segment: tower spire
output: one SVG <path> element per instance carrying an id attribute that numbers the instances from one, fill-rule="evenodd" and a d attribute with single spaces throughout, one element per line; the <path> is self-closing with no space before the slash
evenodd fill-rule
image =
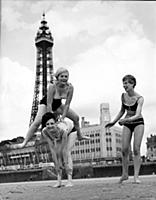
<path id="1" fill-rule="evenodd" d="M 42 17 L 43 15 L 43 20 L 45 20 L 45 11 L 43 11 Z"/>
<path id="2" fill-rule="evenodd" d="M 37 32 L 37 34 L 35 38 L 35 43 L 37 52 L 36 67 L 36 73 L 35 84 L 33 101 L 31 115 L 30 122 L 29 126 L 33 122 L 37 113 L 39 101 L 41 98 L 47 94 L 47 86 L 49 82 L 53 82 L 53 62 L 52 55 L 53 39 L 52 35 L 47 24 L 47 22 L 45 19 L 45 13 L 43 13 L 43 17 L 41 21 L 41 24 Z"/>

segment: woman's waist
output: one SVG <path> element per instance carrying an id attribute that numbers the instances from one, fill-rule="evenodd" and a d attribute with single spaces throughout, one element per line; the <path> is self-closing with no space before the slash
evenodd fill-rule
<path id="1" fill-rule="evenodd" d="M 134 111 L 127 111 L 126 116 L 125 114 L 125 118 L 128 118 L 133 116 L 137 113 Z M 143 118 L 142 114 L 141 114 L 136 118 Z"/>
<path id="2" fill-rule="evenodd" d="M 144 119 L 142 115 L 139 116 L 135 119 L 130 122 L 130 123 L 139 122 L 144 122 Z M 129 118 L 135 115 L 127 115 L 126 114 L 125 119 L 128 118 Z"/>

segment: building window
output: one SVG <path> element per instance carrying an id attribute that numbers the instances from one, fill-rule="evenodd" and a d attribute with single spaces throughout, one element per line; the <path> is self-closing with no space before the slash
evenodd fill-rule
<path id="1" fill-rule="evenodd" d="M 85 144 L 89 144 L 89 143 L 88 139 L 86 142 L 85 140 Z"/>
<path id="2" fill-rule="evenodd" d="M 100 143 L 100 139 L 96 139 L 96 141 L 95 139 L 96 143 Z"/>

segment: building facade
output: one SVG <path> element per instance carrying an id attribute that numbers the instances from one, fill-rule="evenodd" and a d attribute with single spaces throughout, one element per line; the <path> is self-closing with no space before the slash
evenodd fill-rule
<path id="1" fill-rule="evenodd" d="M 81 164 L 85 165 L 96 164 L 107 164 L 117 162 L 121 157 L 121 128 L 115 126 L 107 130 L 104 125 L 110 121 L 109 103 L 104 103 L 100 105 L 100 124 L 91 125 L 87 122 L 86 122 L 84 117 L 82 117 L 81 126 L 81 130 L 82 134 L 90 136 L 91 138 L 90 140 L 76 141 L 72 152 L 73 161 L 75 166 Z M 7 169 L 23 169 L 28 168 L 41 167 L 46 166 L 53 163 L 52 156 L 49 149 L 48 144 L 44 141 L 40 142 L 40 134 L 37 134 L 36 139 L 35 137 L 29 142 L 28 142 L 27 146 L 22 149 L 14 149 L 14 145 L 12 143 L 12 150 L 7 150 L 7 145 L 1 145 L 0 158 L 0 170 Z M 21 137 L 16 143 L 22 142 Z"/>
<path id="2" fill-rule="evenodd" d="M 109 129 L 105 128 L 106 123 L 107 123 L 111 120 L 109 108 L 109 104 L 107 103 L 102 103 L 100 106 L 100 122 L 99 124 L 91 125 L 87 121 L 86 122 L 84 117 L 82 117 L 81 126 L 81 130 L 82 134 L 90 136 L 91 140 L 77 141 L 76 142 L 73 150 L 72 153 L 74 163 L 90 163 L 95 164 L 115 162 L 120 158 L 121 158 L 121 128 L 115 126 Z"/>
<path id="3" fill-rule="evenodd" d="M 149 135 L 151 136 L 147 138 L 147 143 L 146 141 L 147 149 L 147 155 L 146 156 L 148 160 L 152 161 L 156 161 L 156 135 Z"/>

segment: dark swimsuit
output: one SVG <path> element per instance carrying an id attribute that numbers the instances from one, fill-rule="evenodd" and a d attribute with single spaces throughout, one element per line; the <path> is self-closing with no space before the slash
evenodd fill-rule
<path id="1" fill-rule="evenodd" d="M 59 99 L 53 98 L 52 107 L 52 111 L 56 112 L 55 111 L 62 105 L 62 98 L 57 98 Z M 47 95 L 46 95 L 41 99 L 40 104 L 48 105 L 47 104 Z M 71 86 L 71 83 L 68 83 L 68 86 Z M 56 90 L 56 85 L 54 85 L 55 87 L 55 93 L 57 89 Z M 69 90 L 69 87 L 68 88 Z M 65 100 L 65 97 L 64 98 Z"/>
<path id="2" fill-rule="evenodd" d="M 131 132 L 133 132 L 136 126 L 141 125 L 141 124 L 144 125 L 144 121 L 143 117 L 141 117 L 137 119 L 132 121 L 133 122 L 128 122 L 123 125 L 125 126 L 131 130 Z M 128 111 L 132 111 L 136 112 L 138 104 L 138 101 L 141 96 L 139 97 L 138 98 L 134 104 L 130 106 L 127 105 L 123 102 L 125 102 L 124 99 L 124 94 L 122 94 L 122 105 L 124 109 Z"/>
<path id="3" fill-rule="evenodd" d="M 52 106 L 52 111 L 56 111 L 62 104 L 62 103 L 61 99 L 53 99 Z M 47 96 L 45 96 L 41 99 L 40 104 L 48 105 L 47 104 Z"/>

